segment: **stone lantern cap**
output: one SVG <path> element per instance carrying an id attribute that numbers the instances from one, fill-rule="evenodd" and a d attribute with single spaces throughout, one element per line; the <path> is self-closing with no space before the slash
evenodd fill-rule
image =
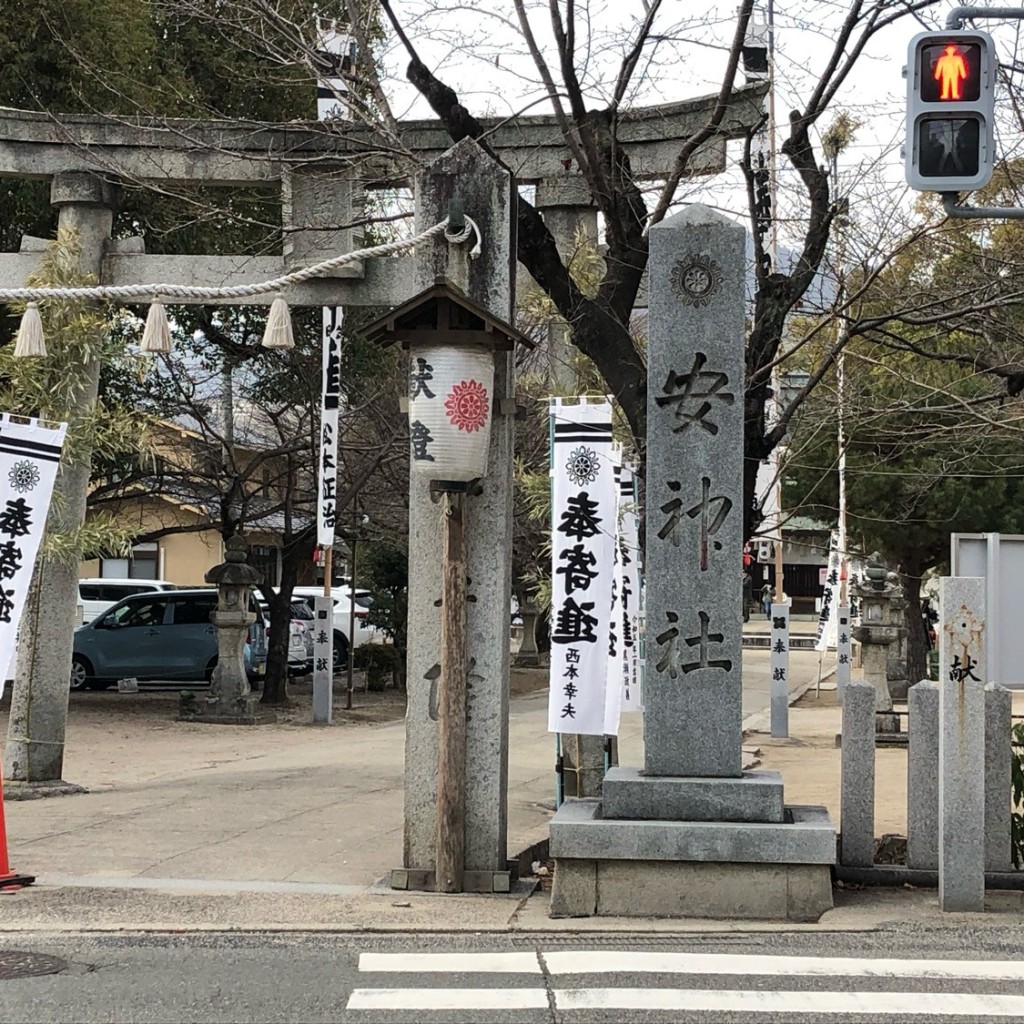
<path id="1" fill-rule="evenodd" d="M 234 535 L 225 542 L 225 561 L 207 571 L 204 578 L 207 583 L 231 586 L 255 586 L 262 578 L 262 572 L 246 563 L 248 545 L 243 536 Z"/>

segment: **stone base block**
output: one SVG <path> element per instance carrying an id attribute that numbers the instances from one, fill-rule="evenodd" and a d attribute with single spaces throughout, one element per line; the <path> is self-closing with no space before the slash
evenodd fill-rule
<path id="1" fill-rule="evenodd" d="M 556 859 L 684 861 L 713 861 L 738 863 L 813 864 L 834 865 L 836 848 L 834 827 L 825 807 L 791 806 L 785 808 L 785 820 L 781 823 L 716 822 L 608 819 L 602 816 L 600 800 L 593 799 L 569 799 L 564 802 L 551 821 L 549 855 Z"/>
<path id="2" fill-rule="evenodd" d="M 604 779 L 602 813 L 604 819 L 625 819 L 672 821 L 783 823 L 784 818 L 783 782 L 780 772 L 765 770 L 746 771 L 740 778 L 689 778 L 645 775 L 636 767 L 617 767 L 609 770 Z"/>
<path id="3" fill-rule="evenodd" d="M 835 831 L 825 807 L 786 806 L 782 822 L 684 821 L 610 819 L 603 817 L 600 800 L 566 800 L 551 822 L 549 852 L 556 862 L 550 916 L 692 917 L 815 920 L 832 905 L 831 871 L 836 859 Z"/>
<path id="4" fill-rule="evenodd" d="M 599 916 L 782 920 L 813 922 L 833 906 L 831 875 L 828 865 L 636 861 L 614 860 L 556 859 L 549 914 L 554 918 Z"/>

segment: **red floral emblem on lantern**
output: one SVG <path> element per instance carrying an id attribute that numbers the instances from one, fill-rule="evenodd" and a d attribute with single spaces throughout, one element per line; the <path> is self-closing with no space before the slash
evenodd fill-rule
<path id="1" fill-rule="evenodd" d="M 478 382 L 474 380 L 463 381 L 454 385 L 444 403 L 449 420 L 455 428 L 471 432 L 477 431 L 487 422 L 488 408 L 488 399 L 486 389 Z"/>

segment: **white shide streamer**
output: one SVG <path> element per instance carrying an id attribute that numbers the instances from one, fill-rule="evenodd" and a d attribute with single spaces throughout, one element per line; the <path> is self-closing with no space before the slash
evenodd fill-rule
<path id="1" fill-rule="evenodd" d="M 570 405 L 561 399 L 552 399 L 552 579 L 551 680 L 549 702 L 549 732 L 603 736 L 608 665 L 608 650 L 617 500 L 612 459 L 612 409 L 609 401 L 589 402 L 583 398 Z"/>
<path id="2" fill-rule="evenodd" d="M 21 616 L 24 609 L 47 517 L 66 432 L 66 424 L 45 424 L 33 419 L 14 418 L 10 414 L 0 413 L 0 650 L 14 652 Z M 0 678 L 0 697 L 3 697 L 4 680 Z"/>

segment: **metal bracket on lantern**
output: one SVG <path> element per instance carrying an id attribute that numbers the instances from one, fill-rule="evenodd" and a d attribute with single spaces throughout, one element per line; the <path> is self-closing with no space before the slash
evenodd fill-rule
<path id="1" fill-rule="evenodd" d="M 460 196 L 454 196 L 449 199 L 448 210 L 448 231 L 454 234 L 460 233 L 465 230 L 465 217 L 463 201 Z"/>
<path id="2" fill-rule="evenodd" d="M 483 488 L 481 478 L 475 478 L 469 481 L 430 480 L 430 494 L 433 501 L 438 502 L 443 494 L 465 494 L 469 496 L 478 496 L 483 493 Z"/>

